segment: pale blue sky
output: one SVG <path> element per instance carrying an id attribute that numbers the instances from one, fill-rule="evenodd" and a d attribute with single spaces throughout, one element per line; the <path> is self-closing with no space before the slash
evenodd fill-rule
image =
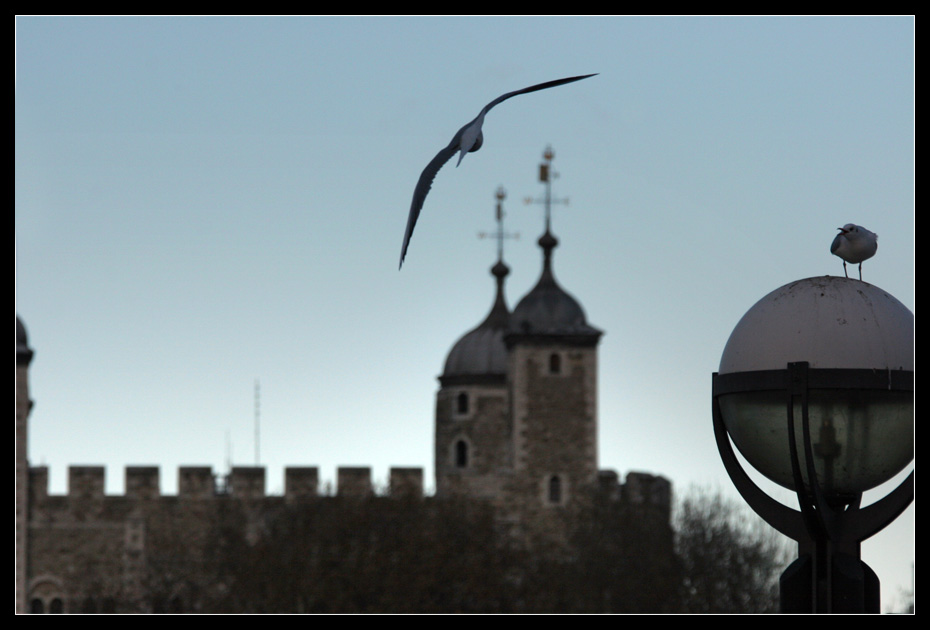
<path id="1" fill-rule="evenodd" d="M 106 464 L 108 492 L 122 493 L 124 465 L 158 464 L 165 494 L 176 493 L 176 466 L 195 464 L 254 464 L 254 382 L 261 380 L 261 463 L 267 466 L 267 492 L 281 492 L 285 465 L 318 465 L 325 481 L 342 465 L 369 465 L 380 482 L 390 466 L 422 466 L 432 486 L 434 397 L 446 352 L 492 306 L 495 245 L 476 234 L 493 228 L 494 191 L 506 187 L 506 228 L 521 236 L 506 243 L 507 297 L 511 307 L 533 286 L 540 270 L 541 209 L 522 200 L 543 193 L 535 172 L 546 144 L 555 150 L 555 194 L 571 201 L 554 209 L 556 277 L 584 305 L 590 323 L 606 332 L 600 346 L 600 467 L 666 474 L 682 492 L 692 483 L 731 487 L 712 442 L 709 386 L 727 338 L 742 314 L 768 292 L 795 279 L 843 272 L 828 248 L 839 225 L 856 222 L 880 234 L 879 254 L 864 264 L 864 277 L 914 309 L 914 19 L 908 18 L 353 18 L 18 18 L 16 22 L 16 304 L 36 353 L 32 373 L 31 463 L 49 465 L 52 492 L 63 493 L 70 464 Z M 505 92 L 552 79 L 594 72 L 598 77 L 509 100 L 487 115 L 483 149 L 440 171 L 425 205 L 402 272 L 397 261 L 413 188 L 423 167 L 488 101 Z M 883 580 L 885 606 L 910 584 L 914 508 L 864 546 L 864 557 Z"/>

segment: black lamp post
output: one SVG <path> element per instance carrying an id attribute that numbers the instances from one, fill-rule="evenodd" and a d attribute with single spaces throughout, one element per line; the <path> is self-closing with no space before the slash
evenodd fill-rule
<path id="1" fill-rule="evenodd" d="M 781 612 L 880 612 L 878 576 L 860 558 L 860 544 L 895 519 L 913 500 L 913 472 L 891 493 L 869 506 L 861 506 L 862 493 L 887 481 L 909 465 L 913 458 L 913 314 L 896 299 L 874 286 L 845 278 L 824 277 L 801 280 L 775 290 L 751 308 L 735 328 L 722 355 L 720 371 L 713 376 L 713 408 L 714 430 L 722 460 L 738 491 L 752 508 L 773 527 L 798 542 L 799 556 L 781 576 Z M 751 466 L 771 480 L 795 492 L 800 510 L 793 510 L 768 496 L 748 476 L 733 452 L 730 439 Z"/>

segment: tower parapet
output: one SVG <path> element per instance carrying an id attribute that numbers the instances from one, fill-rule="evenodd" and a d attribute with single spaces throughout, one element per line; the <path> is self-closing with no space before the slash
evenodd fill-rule
<path id="1" fill-rule="evenodd" d="M 367 497 L 373 494 L 371 479 L 371 467 L 339 467 L 337 470 L 337 491 L 339 496 L 358 498 Z"/>

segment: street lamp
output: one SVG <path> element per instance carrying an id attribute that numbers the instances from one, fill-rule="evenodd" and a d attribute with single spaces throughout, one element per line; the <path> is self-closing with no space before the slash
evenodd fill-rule
<path id="1" fill-rule="evenodd" d="M 781 606 L 783 612 L 879 612 L 878 576 L 860 560 L 860 543 L 892 522 L 913 500 L 913 471 L 894 491 L 871 505 L 861 506 L 862 493 L 890 480 L 913 461 L 913 385 L 914 315 L 897 300 L 874 285 L 846 278 L 816 277 L 790 283 L 766 295 L 747 312 L 733 330 L 722 355 L 719 371 L 713 375 L 713 411 L 715 436 L 726 470 L 744 499 L 765 521 L 799 543 L 799 557 L 781 576 Z M 748 463 L 762 475 L 797 494 L 799 512 L 769 497 L 750 479 L 733 452 L 730 439 Z"/>

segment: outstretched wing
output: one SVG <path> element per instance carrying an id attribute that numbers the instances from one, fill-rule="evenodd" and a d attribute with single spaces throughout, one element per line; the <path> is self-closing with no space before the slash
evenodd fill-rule
<path id="1" fill-rule="evenodd" d="M 410 239 L 427 194 L 438 171 L 460 148 L 462 134 L 474 121 L 460 129 L 448 146 L 439 152 L 427 166 L 422 173 L 415 189 L 410 209 L 400 257 L 399 270 L 402 266 Z M 596 73 L 551 81 L 539 84 L 505 94 L 497 98 L 483 108 L 481 112 L 475 120 L 479 120 L 492 108 L 498 104 L 514 96 L 561 85 L 594 76 Z"/>
<path id="2" fill-rule="evenodd" d="M 498 104 L 514 96 L 527 93 L 549 88 L 577 81 L 594 76 L 599 73 L 590 74 L 550 81 L 535 85 L 515 91 L 507 93 L 497 98 L 484 107 L 481 114 L 486 114 L 492 108 Z"/>
<path id="3" fill-rule="evenodd" d="M 422 172 L 414 191 L 400 256 L 399 270 L 403 263 L 412 233 L 424 202 L 436 175 L 442 166 L 452 158 L 458 150 L 460 134 L 459 132 L 449 145 L 443 149 L 433 158 Z"/>

